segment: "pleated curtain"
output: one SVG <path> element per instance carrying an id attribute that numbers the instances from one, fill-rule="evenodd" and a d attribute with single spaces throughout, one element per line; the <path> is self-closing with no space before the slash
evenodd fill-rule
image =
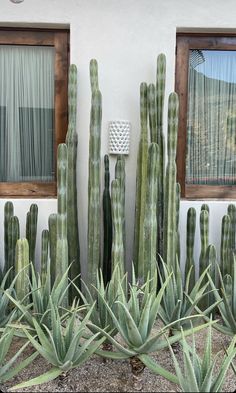
<path id="1" fill-rule="evenodd" d="M 51 181 L 54 177 L 54 161 L 53 157 L 54 133 L 54 49 L 50 47 L 45 47 L 4 45 L 0 45 L 0 182 L 36 181 Z"/>
<path id="2" fill-rule="evenodd" d="M 191 50 L 189 64 L 188 95 L 187 132 L 186 180 L 188 184 L 196 184 L 223 185 L 236 183 L 236 51 L 201 51 Z"/>

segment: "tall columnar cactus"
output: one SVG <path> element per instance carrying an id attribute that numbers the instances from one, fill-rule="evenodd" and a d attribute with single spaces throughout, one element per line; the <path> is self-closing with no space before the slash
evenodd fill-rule
<path id="1" fill-rule="evenodd" d="M 120 181 L 121 201 L 121 209 L 123 233 L 123 238 L 124 250 L 125 248 L 125 238 L 126 240 L 125 231 L 125 159 L 123 155 L 118 155 L 117 157 L 117 161 L 115 167 L 115 178 L 119 180 Z"/>
<path id="2" fill-rule="evenodd" d="M 236 242 L 236 206 L 233 204 L 229 204 L 228 207 L 227 212 L 230 218 L 230 248 L 234 253 L 236 249 L 235 240 Z"/>
<path id="3" fill-rule="evenodd" d="M 104 283 L 106 284 L 110 281 L 111 277 L 111 262 L 112 240 L 112 218 L 111 207 L 110 184 L 109 160 L 108 155 L 104 155 L 104 166 L 105 172 L 104 181 L 103 204 L 103 232 L 104 236 L 103 255 L 103 269 L 102 267 Z"/>
<path id="4" fill-rule="evenodd" d="M 147 181 L 147 173 L 148 151 L 148 137 L 147 114 L 148 113 L 147 106 L 147 83 L 142 83 L 140 87 L 140 112 L 141 132 L 141 136 L 139 144 L 138 156 L 137 163 L 136 186 L 136 197 L 135 212 L 135 216 L 134 249 L 133 257 L 136 274 L 137 277 L 144 278 L 144 242 L 143 225 L 145 212 L 145 208 Z"/>
<path id="5" fill-rule="evenodd" d="M 180 262 L 181 255 L 180 252 L 180 241 L 179 224 L 180 206 L 180 200 L 181 192 L 181 188 L 179 183 L 176 183 L 176 252 L 178 259 L 179 264 Z"/>
<path id="6" fill-rule="evenodd" d="M 213 279 L 214 285 L 216 282 L 216 262 L 217 264 L 216 255 L 216 250 L 214 245 L 209 245 L 206 251 L 206 265 L 209 266 L 210 266 L 210 268 L 208 272 L 210 274 L 212 281 Z M 204 307 L 205 309 L 213 304 L 215 299 L 214 293 L 212 293 L 212 291 L 208 293 L 208 294 L 205 301 Z M 209 288 L 209 292 L 211 290 L 211 288 Z M 212 312 L 214 313 L 214 309 Z"/>
<path id="7" fill-rule="evenodd" d="M 16 281 L 15 288 L 17 299 L 21 300 L 21 301 L 25 298 L 24 303 L 28 302 L 26 301 L 29 299 L 24 297 L 26 297 L 29 292 L 29 283 L 28 279 L 29 273 L 29 247 L 27 239 L 22 238 L 24 239 L 18 239 L 16 245 L 16 273 L 17 277 Z"/>
<path id="8" fill-rule="evenodd" d="M 14 279 L 15 275 L 16 255 L 16 245 L 17 241 L 20 237 L 20 231 L 19 220 L 17 216 L 11 216 L 8 225 L 8 258 L 9 268 L 11 268 L 11 270 L 7 279 L 7 287 L 9 287 Z"/>
<path id="9" fill-rule="evenodd" d="M 164 259 L 169 267 L 174 267 L 176 262 L 176 160 L 177 137 L 178 127 L 178 112 L 179 104 L 178 97 L 176 93 L 171 93 L 169 97 L 168 108 L 168 147 L 167 151 L 168 155 L 168 161 L 166 171 L 165 199 L 164 204 L 165 211 L 164 212 Z"/>
<path id="10" fill-rule="evenodd" d="M 206 210 L 209 214 L 210 211 L 209 210 L 209 205 L 207 204 L 202 204 L 201 208 L 201 212 L 202 210 Z"/>
<path id="11" fill-rule="evenodd" d="M 113 272 L 117 265 L 120 268 L 121 276 L 123 276 L 125 268 L 124 265 L 124 255 L 123 232 L 123 228 L 122 217 L 121 210 L 122 212 L 121 201 L 121 185 L 119 179 L 112 180 L 111 189 L 111 195 L 112 217 L 113 232 L 112 247 L 112 270 Z"/>
<path id="12" fill-rule="evenodd" d="M 98 89 L 97 66 L 96 60 L 91 60 L 90 65 L 90 77 L 92 93 L 92 97 L 90 119 L 90 129 L 89 152 L 89 170 L 88 193 L 88 282 L 95 284 L 96 280 L 97 270 L 100 264 L 100 236 L 101 214 L 100 185 L 100 180 L 101 132 L 102 110 L 102 98 L 101 93 Z"/>
<path id="13" fill-rule="evenodd" d="M 163 230 L 164 222 L 164 204 L 165 172 L 165 143 L 163 129 L 163 114 L 165 91 L 166 67 L 166 59 L 164 54 L 160 54 L 157 58 L 156 79 L 156 95 L 157 117 L 157 139 L 153 142 L 157 142 L 159 146 L 160 164 L 159 176 L 158 181 L 158 209 L 157 207 L 158 215 L 158 244 L 157 248 L 159 253 L 163 256 L 163 252 L 164 250 L 163 246 L 164 236 Z"/>
<path id="14" fill-rule="evenodd" d="M 157 186 L 158 182 L 159 160 L 159 154 L 158 156 L 159 148 L 156 143 L 151 143 L 148 153 L 148 165 L 147 188 L 147 193 L 145 210 L 144 227 L 144 279 L 146 280 L 149 272 L 149 277 L 154 277 L 156 270 L 156 257 L 157 235 Z"/>
<path id="15" fill-rule="evenodd" d="M 203 209 L 200 214 L 200 229 L 201 245 L 201 249 L 199 261 L 199 274 L 201 275 L 206 268 L 207 267 L 206 262 L 206 251 L 208 247 L 209 243 L 209 214 L 207 210 Z"/>
<path id="16" fill-rule="evenodd" d="M 230 257 L 229 249 L 230 241 L 230 226 L 231 224 L 229 215 L 224 215 L 222 219 L 221 236 L 221 240 L 220 265 L 223 278 L 226 274 L 231 274 Z"/>
<path id="17" fill-rule="evenodd" d="M 27 212 L 26 229 L 26 237 L 28 241 L 29 247 L 29 258 L 35 268 L 35 252 L 36 244 L 37 230 L 38 212 L 38 208 L 37 204 L 32 204 L 28 213 Z"/>
<path id="18" fill-rule="evenodd" d="M 54 214 L 50 214 L 48 221 L 49 233 L 49 248 L 50 262 L 51 282 L 52 286 L 54 284 L 56 277 L 56 259 L 57 239 L 57 214 L 53 213 Z"/>
<path id="19" fill-rule="evenodd" d="M 195 208 L 192 207 L 188 209 L 187 216 L 187 221 L 186 242 L 186 254 L 185 275 L 185 279 L 186 279 L 190 269 L 191 267 L 190 285 L 190 289 L 194 288 L 195 282 L 195 272 L 194 251 L 194 245 L 196 226 L 196 212 Z"/>
<path id="20" fill-rule="evenodd" d="M 41 238 L 41 279 L 42 285 L 44 285 L 46 281 L 46 277 L 48 269 L 49 255 L 49 231 L 45 229 L 45 230 L 42 231 Z"/>
<path id="21" fill-rule="evenodd" d="M 10 219 L 14 214 L 14 209 L 13 204 L 11 201 L 7 201 L 5 204 L 4 209 L 4 255 L 5 259 L 4 270 L 5 273 L 9 270 L 10 266 L 8 255 L 9 253 L 9 244 L 8 231 L 8 227 L 10 220 Z"/>
<path id="22" fill-rule="evenodd" d="M 80 265 L 80 254 L 79 239 L 78 218 L 77 195 L 77 180 L 76 175 L 77 153 L 78 138 L 76 130 L 76 121 L 77 99 L 77 70 L 76 66 L 72 64 L 69 70 L 68 102 L 69 110 L 69 124 L 66 139 L 68 154 L 68 165 L 67 188 L 67 229 L 68 253 L 68 261 L 71 266 L 69 273 L 70 279 L 75 279 L 74 283 L 80 288 L 80 280 L 79 275 L 81 270 Z M 70 302 L 72 303 L 73 299 L 77 294 L 74 286 L 70 286 Z"/>
<path id="23" fill-rule="evenodd" d="M 68 268 L 68 253 L 67 230 L 67 161 L 67 145 L 63 143 L 58 145 L 57 170 L 57 181 L 58 187 L 57 198 L 58 202 L 57 225 L 57 231 L 56 254 L 56 276 L 60 280 Z M 66 304 L 66 298 L 65 301 Z"/>
<path id="24" fill-rule="evenodd" d="M 150 84 L 148 87 L 148 106 L 149 120 L 150 138 L 151 142 L 157 143 L 157 115 L 156 96 L 156 89 L 154 84 Z"/>

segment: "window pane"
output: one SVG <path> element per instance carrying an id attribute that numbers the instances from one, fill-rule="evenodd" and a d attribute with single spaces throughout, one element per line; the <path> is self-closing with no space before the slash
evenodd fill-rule
<path id="1" fill-rule="evenodd" d="M 0 133 L 1 153 L 4 149 L 4 158 L 5 166 L 0 166 L 0 181 L 9 181 L 13 182 L 24 181 L 50 181 L 54 180 L 54 164 L 53 160 L 54 142 L 54 48 L 50 47 L 18 46 L 0 45 L 0 108 L 5 108 L 0 111 Z"/>
<path id="2" fill-rule="evenodd" d="M 189 58 L 188 108 L 187 131 L 186 184 L 232 185 L 236 183 L 236 160 L 235 162 L 236 145 L 236 51 L 191 50 Z"/>

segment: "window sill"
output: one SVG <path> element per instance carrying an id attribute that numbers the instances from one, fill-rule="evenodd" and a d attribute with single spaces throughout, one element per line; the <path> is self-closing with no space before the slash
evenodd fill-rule
<path id="1" fill-rule="evenodd" d="M 0 198 L 12 197 L 15 198 L 57 198 L 57 187 L 56 182 L 23 182 L 19 183 L 13 182 L 12 183 L 8 182 L 0 182 Z"/>
<path id="2" fill-rule="evenodd" d="M 229 200 L 236 199 L 236 185 L 220 186 L 222 185 L 187 185 L 186 183 L 185 188 L 185 192 L 182 198 L 195 200 L 200 199 L 204 200 L 208 199 L 217 200 Z"/>

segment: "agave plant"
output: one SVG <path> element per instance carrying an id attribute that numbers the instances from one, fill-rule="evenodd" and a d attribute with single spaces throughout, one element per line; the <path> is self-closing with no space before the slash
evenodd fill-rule
<path id="1" fill-rule="evenodd" d="M 43 284 L 41 280 L 40 274 L 36 273 L 33 265 L 31 263 L 31 279 L 29 278 L 29 283 L 30 291 L 27 296 L 32 298 L 32 303 L 25 305 L 24 303 L 24 299 L 21 300 L 13 298 L 9 293 L 5 293 L 8 297 L 17 308 L 19 312 L 18 315 L 20 320 L 22 320 L 27 323 L 30 327 L 34 329 L 34 320 L 36 319 L 39 324 L 43 324 L 50 328 L 51 327 L 50 312 L 50 304 L 51 299 L 55 307 L 62 309 L 62 305 L 64 297 L 69 289 L 70 284 L 66 286 L 65 284 L 67 281 L 68 273 L 68 269 L 64 274 L 61 279 L 56 279 L 52 288 L 51 285 L 51 281 L 50 266 L 48 263 L 46 276 Z M 75 302 L 72 306 L 72 308 L 75 307 Z"/>
<path id="2" fill-rule="evenodd" d="M 170 278 L 169 276 L 157 294 L 154 290 L 149 289 L 154 287 L 149 279 L 141 288 L 134 284 L 130 284 L 130 296 L 128 300 L 120 283 L 120 300 L 116 301 L 117 306 L 113 311 L 105 300 L 103 300 L 116 328 L 125 343 L 122 344 L 106 331 L 98 326 L 92 324 L 93 328 L 104 335 L 113 344 L 117 351 L 111 352 L 99 350 L 97 353 L 102 356 L 115 359 L 120 359 L 131 358 L 131 367 L 132 365 L 132 358 L 136 359 L 141 354 L 145 354 L 163 349 L 169 345 L 164 336 L 167 331 L 178 322 L 175 321 L 161 329 L 155 334 L 153 329 L 160 307 L 163 294 Z M 173 344 L 181 339 L 181 333 L 178 333 L 170 338 L 170 343 Z M 194 331 L 202 329 L 205 325 L 195 327 Z M 187 335 L 191 334 L 191 330 L 186 330 L 184 334 Z M 92 326 L 89 322 L 88 327 Z"/>
<path id="3" fill-rule="evenodd" d="M 222 318 L 223 324 L 218 323 L 214 325 L 216 329 L 223 333 L 227 335 L 234 336 L 236 333 L 236 259 L 234 255 L 234 260 L 232 272 L 232 276 L 226 274 L 223 278 L 220 269 L 218 266 L 220 289 L 218 292 L 215 284 L 209 274 L 208 277 L 211 286 L 214 291 L 215 298 L 218 303 L 218 309 L 220 314 Z"/>
<path id="4" fill-rule="evenodd" d="M 90 320 L 94 325 L 98 326 L 102 329 L 109 329 L 110 335 L 114 337 L 117 332 L 117 330 L 112 318 L 105 304 L 106 302 L 112 310 L 117 306 L 115 302 L 120 299 L 120 287 L 119 282 L 126 293 L 127 285 L 127 273 L 122 278 L 119 266 L 118 264 L 114 270 L 111 277 L 110 281 L 105 286 L 104 282 L 102 270 L 98 271 L 97 272 L 96 286 L 92 286 L 94 290 L 90 291 L 87 285 L 83 281 L 83 292 L 79 291 L 82 300 L 89 310 L 92 309 Z M 109 347 L 108 342 L 110 341 L 106 340 L 104 344 L 108 349 Z M 92 324 L 90 328 L 93 333 L 95 332 Z"/>
<path id="5" fill-rule="evenodd" d="M 203 283 L 209 268 L 204 271 L 196 282 L 192 289 L 190 286 L 191 282 L 192 267 L 190 268 L 185 280 L 185 284 L 183 284 L 182 275 L 178 261 L 176 264 L 175 273 L 171 274 L 170 268 L 162 261 L 162 271 L 158 268 L 161 286 L 170 277 L 166 286 L 166 289 L 163 294 L 161 303 L 159 307 L 158 314 L 165 325 L 172 324 L 170 334 L 171 335 L 173 330 L 179 330 L 187 325 L 189 325 L 190 321 L 183 318 L 193 315 L 196 305 L 207 295 L 206 290 L 209 286 L 208 282 L 203 285 Z M 206 314 L 213 308 L 211 307 L 203 312 Z"/>
<path id="6" fill-rule="evenodd" d="M 3 383 L 12 378 L 31 363 L 38 355 L 37 351 L 22 361 L 18 363 L 16 367 L 12 367 L 18 358 L 29 344 L 28 340 L 20 349 L 11 359 L 6 362 L 6 356 L 12 343 L 13 338 L 15 331 L 14 329 L 6 327 L 3 331 L 0 340 L 0 383 Z"/>
<path id="7" fill-rule="evenodd" d="M 146 366 L 156 374 L 160 374 L 170 381 L 179 384 L 183 392 L 220 392 L 226 376 L 227 371 L 230 366 L 232 361 L 236 354 L 236 350 L 235 346 L 236 340 L 236 336 L 232 341 L 220 365 L 220 368 L 216 367 L 216 363 L 220 353 L 219 351 L 213 359 L 212 357 L 212 330 L 210 325 L 206 340 L 204 353 L 202 358 L 197 354 L 194 336 L 191 347 L 187 342 L 182 332 L 182 344 L 184 365 L 182 369 L 171 347 L 169 345 L 175 367 L 176 375 L 170 373 L 170 372 L 159 367 L 149 356 L 145 355 L 140 356 L 141 359 Z"/>
<path id="8" fill-rule="evenodd" d="M 34 317 L 33 321 L 38 340 L 24 327 L 25 334 L 34 347 L 45 360 L 53 366 L 50 371 L 37 377 L 13 387 L 11 390 L 16 390 L 20 388 L 28 387 L 44 383 L 54 379 L 61 374 L 81 365 L 94 353 L 103 342 L 104 338 L 96 341 L 98 334 L 96 334 L 87 339 L 84 336 L 86 325 L 92 313 L 92 308 L 85 316 L 81 322 L 77 317 L 79 311 L 84 310 L 84 306 L 81 306 L 79 310 L 74 311 L 61 316 L 57 306 L 54 305 L 52 299 L 50 299 L 50 315 L 52 327 L 50 331 L 46 325 L 44 324 L 43 329 Z"/>
<path id="9" fill-rule="evenodd" d="M 16 279 L 16 278 L 13 280 L 9 288 L 6 288 L 6 284 L 10 273 L 11 268 L 2 278 L 0 288 L 0 328 L 4 327 L 9 321 L 13 317 L 14 311 L 10 304 L 10 300 L 8 296 L 7 297 L 8 294 L 14 296 L 14 287 Z"/>

